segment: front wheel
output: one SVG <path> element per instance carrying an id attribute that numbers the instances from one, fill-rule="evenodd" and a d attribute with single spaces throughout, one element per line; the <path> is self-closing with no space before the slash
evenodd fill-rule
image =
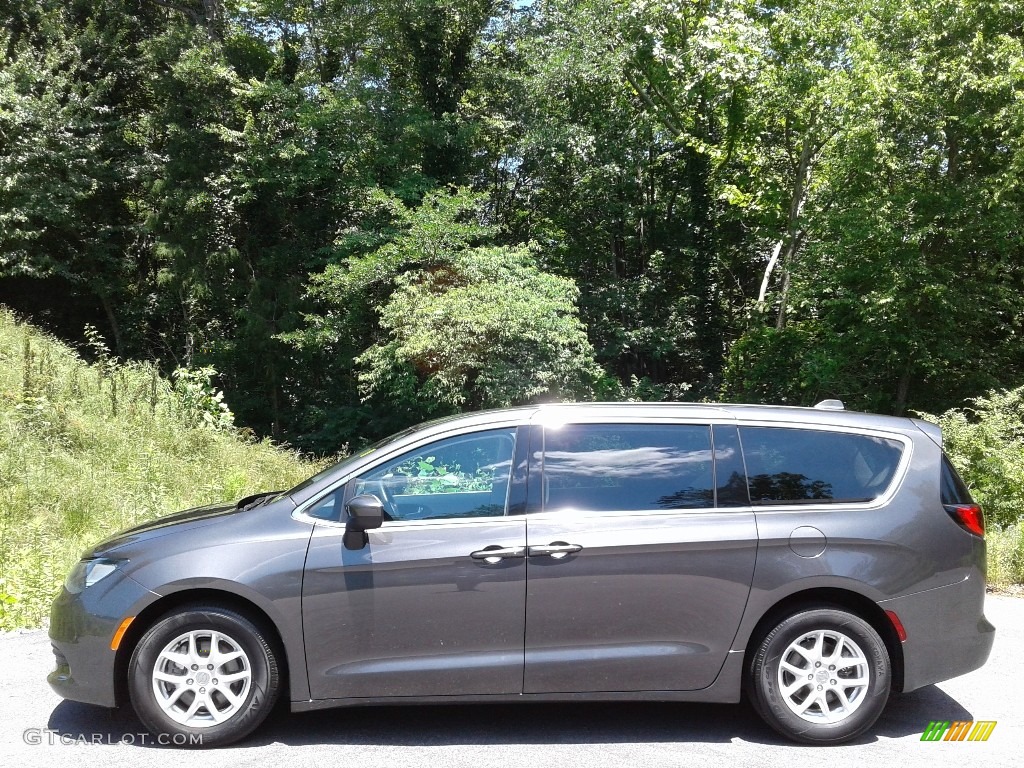
<path id="1" fill-rule="evenodd" d="M 143 724 L 165 744 L 176 746 L 218 746 L 237 741 L 250 733 L 262 722 L 273 707 L 279 689 L 279 672 L 274 652 L 264 633 L 243 615 L 211 605 L 183 609 L 164 617 L 146 632 L 135 649 L 129 667 L 129 687 L 132 704 Z"/>
<path id="2" fill-rule="evenodd" d="M 884 709 L 890 690 L 891 666 L 887 648 L 878 634 L 867 622 L 849 613 L 834 609 L 814 609 L 800 612 L 786 618 L 767 634 L 755 651 L 750 668 L 750 694 L 755 708 L 764 720 L 780 733 L 794 740 L 817 744 L 836 744 L 855 738 L 872 726 Z"/>

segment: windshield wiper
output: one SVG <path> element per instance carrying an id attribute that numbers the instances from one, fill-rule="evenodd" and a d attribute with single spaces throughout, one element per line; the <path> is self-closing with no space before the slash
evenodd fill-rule
<path id="1" fill-rule="evenodd" d="M 241 499 L 235 507 L 241 510 L 247 511 L 263 505 L 267 503 L 280 494 L 283 491 L 272 491 L 253 495 Z"/>

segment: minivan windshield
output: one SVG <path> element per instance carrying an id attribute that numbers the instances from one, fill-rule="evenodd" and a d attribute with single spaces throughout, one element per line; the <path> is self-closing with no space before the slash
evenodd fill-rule
<path id="1" fill-rule="evenodd" d="M 370 445 L 351 455 L 329 466 L 290 489 L 278 495 L 275 499 L 279 499 L 300 493 L 311 486 L 330 476 L 343 473 L 344 468 L 374 451 L 398 440 L 412 433 L 417 427 L 413 426 L 404 429 Z"/>

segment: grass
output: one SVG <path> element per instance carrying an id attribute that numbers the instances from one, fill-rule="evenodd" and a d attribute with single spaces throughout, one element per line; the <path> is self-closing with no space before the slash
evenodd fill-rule
<path id="1" fill-rule="evenodd" d="M 986 532 L 988 559 L 988 571 L 987 575 L 989 583 L 998 587 L 1006 587 L 1014 585 L 1024 584 L 1024 527 L 1019 522 L 1001 529 L 989 528 Z"/>
<path id="2" fill-rule="evenodd" d="M 47 615 L 50 603 L 66 573 L 86 547 L 117 530 L 178 510 L 213 502 L 236 499 L 253 492 L 290 487 L 317 469 L 294 453 L 265 441 L 248 440 L 240 430 L 212 428 L 195 409 L 194 399 L 178 391 L 149 364 L 115 363 L 108 358 L 89 365 L 71 349 L 0 308 L 0 629 L 39 626 Z"/>

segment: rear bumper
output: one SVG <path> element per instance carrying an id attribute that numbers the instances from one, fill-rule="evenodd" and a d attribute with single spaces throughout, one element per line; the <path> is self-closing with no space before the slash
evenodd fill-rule
<path id="1" fill-rule="evenodd" d="M 906 630 L 907 639 L 903 644 L 904 668 L 903 692 L 908 692 L 930 684 L 947 680 L 980 668 L 988 659 L 994 640 L 995 627 L 984 616 L 985 581 L 979 573 L 972 573 L 971 577 L 956 584 L 879 602 L 882 609 L 895 612 Z"/>

